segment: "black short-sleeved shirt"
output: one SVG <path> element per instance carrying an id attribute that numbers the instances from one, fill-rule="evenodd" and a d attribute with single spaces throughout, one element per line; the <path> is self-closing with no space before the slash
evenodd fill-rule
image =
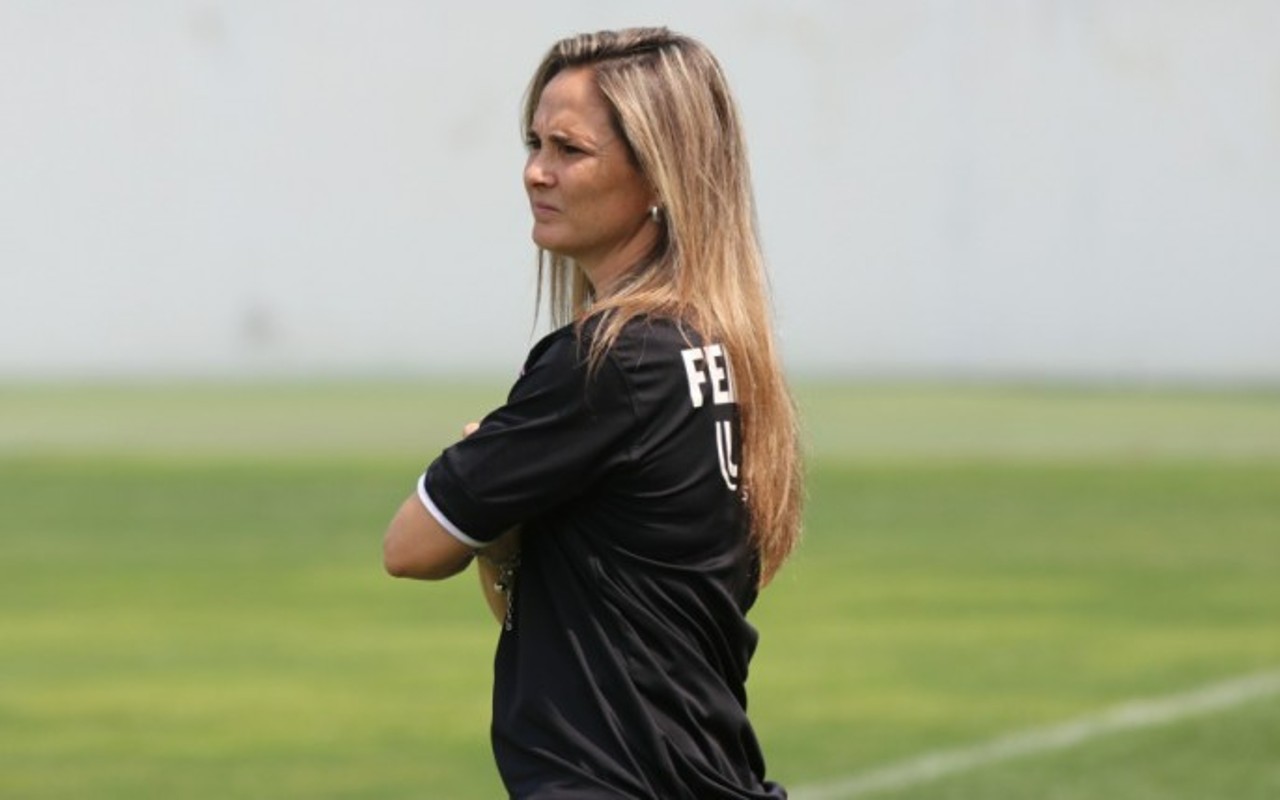
<path id="1" fill-rule="evenodd" d="M 419 486 L 424 505 L 450 532 L 474 547 L 491 541 L 513 525 L 523 524 L 522 555 L 510 624 L 501 637 L 496 658 L 492 736 L 497 765 L 510 794 L 519 798 L 780 798 L 786 792 L 765 780 L 762 755 L 746 714 L 745 680 L 758 635 L 744 617 L 755 599 L 758 562 L 748 541 L 746 510 L 739 490 L 740 434 L 729 355 L 721 347 L 666 319 L 642 318 L 631 321 L 594 371 L 585 361 L 594 323 L 557 330 L 535 345 L 505 405 L 487 416 L 473 435 L 447 449 L 426 471 Z"/>

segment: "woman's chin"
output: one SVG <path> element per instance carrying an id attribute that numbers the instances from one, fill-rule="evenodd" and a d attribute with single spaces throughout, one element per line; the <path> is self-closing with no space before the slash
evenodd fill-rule
<path id="1" fill-rule="evenodd" d="M 550 252 L 558 255 L 565 255 L 564 248 L 564 243 L 561 238 L 553 235 L 548 232 L 539 230 L 538 226 L 535 226 L 531 237 L 536 246 L 542 250 Z"/>

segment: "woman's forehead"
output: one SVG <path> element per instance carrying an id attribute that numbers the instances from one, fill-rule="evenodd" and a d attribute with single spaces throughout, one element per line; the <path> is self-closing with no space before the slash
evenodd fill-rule
<path id="1" fill-rule="evenodd" d="M 598 88 L 592 70 L 583 67 L 561 71 L 545 86 L 541 94 L 531 122 L 534 129 L 540 131 L 555 130 L 599 137 L 611 134 L 612 123 L 609 106 Z"/>

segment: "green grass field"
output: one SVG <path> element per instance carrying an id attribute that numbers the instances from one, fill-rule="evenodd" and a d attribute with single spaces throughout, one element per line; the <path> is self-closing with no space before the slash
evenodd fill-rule
<path id="1" fill-rule="evenodd" d="M 497 632 L 470 578 L 432 585 L 393 581 L 380 570 L 380 532 L 424 464 L 503 393 L 492 386 L 318 384 L 291 386 L 0 387 L 0 798 L 489 798 L 502 796 L 486 741 L 491 658 Z M 815 787 L 909 759 L 1089 715 L 1137 699 L 1177 695 L 1217 682 L 1280 669 L 1280 395 L 1273 393 L 812 385 L 800 391 L 811 458 L 806 542 L 752 614 L 763 635 L 750 680 L 751 709 L 774 776 L 793 787 Z M 1095 738 L 1073 747 L 988 765 L 874 795 L 885 798 L 1272 798 L 1280 796 L 1280 696 L 1273 694 L 1208 714 Z"/>

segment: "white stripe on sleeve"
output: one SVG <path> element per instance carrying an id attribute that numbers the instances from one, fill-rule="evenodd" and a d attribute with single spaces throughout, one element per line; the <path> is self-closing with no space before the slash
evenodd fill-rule
<path id="1" fill-rule="evenodd" d="M 418 496 L 426 509 L 441 525 L 446 531 L 461 542 L 474 549 L 484 548 L 488 543 L 476 540 L 466 534 L 444 515 L 431 499 L 426 489 L 426 477 L 425 472 L 418 482 L 417 491 Z"/>

